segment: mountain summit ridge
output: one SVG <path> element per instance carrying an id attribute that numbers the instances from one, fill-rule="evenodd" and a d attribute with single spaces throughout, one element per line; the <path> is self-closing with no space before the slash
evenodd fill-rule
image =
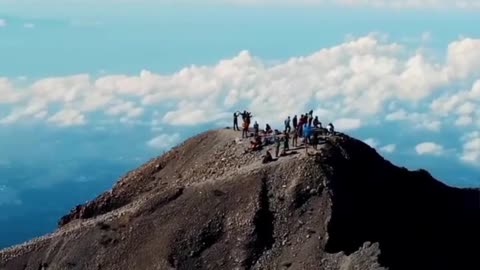
<path id="1" fill-rule="evenodd" d="M 476 258 L 480 234 L 480 190 L 452 188 L 438 181 L 424 170 L 412 171 L 394 166 L 365 143 L 343 134 L 328 137 L 318 150 L 306 155 L 304 149 L 297 149 L 289 155 L 267 164 L 261 162 L 265 150 L 257 152 L 245 151 L 250 141 L 238 139 L 239 133 L 226 129 L 205 132 L 189 139 L 160 157 L 155 158 L 120 178 L 113 188 L 87 203 L 76 207 L 59 221 L 59 229 L 53 233 L 18 246 L 0 251 L 0 269 L 264 269 L 480 269 L 480 261 Z"/>

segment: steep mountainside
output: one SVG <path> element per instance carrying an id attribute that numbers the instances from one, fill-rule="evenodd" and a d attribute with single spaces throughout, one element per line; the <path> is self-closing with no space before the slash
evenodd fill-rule
<path id="1" fill-rule="evenodd" d="M 164 155 L 149 162 L 121 178 L 113 188 L 87 204 L 78 206 L 59 221 L 59 229 L 53 233 L 21 245 L 0 251 L 0 269 L 270 269 L 480 269 L 479 249 L 480 241 L 480 191 L 448 187 L 434 179 L 425 171 L 410 171 L 395 166 L 385 160 L 366 144 L 345 135 L 331 136 L 318 150 L 307 155 L 303 149 L 268 164 L 261 164 L 262 156 L 266 151 L 250 153 L 244 152 L 249 143 L 238 140 L 239 133 L 229 130 L 218 130 L 204 133 L 188 140 Z"/>

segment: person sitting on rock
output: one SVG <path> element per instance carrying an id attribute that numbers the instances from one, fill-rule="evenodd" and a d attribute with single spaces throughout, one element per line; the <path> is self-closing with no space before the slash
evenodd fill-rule
<path id="1" fill-rule="evenodd" d="M 333 124 L 331 123 L 329 123 L 327 127 L 328 133 L 332 135 L 336 134 L 335 133 L 335 130 Z"/>
<path id="2" fill-rule="evenodd" d="M 262 161 L 263 165 L 264 164 L 274 161 L 272 156 L 270 152 L 271 151 L 267 151 Z"/>
<path id="3" fill-rule="evenodd" d="M 267 134 L 271 134 L 273 131 L 270 125 L 268 123 L 266 124 L 265 133 Z"/>
<path id="4" fill-rule="evenodd" d="M 252 141 L 251 142 L 251 149 L 252 151 L 256 151 L 261 150 L 262 146 L 262 141 L 260 136 L 256 136 L 254 140 Z"/>

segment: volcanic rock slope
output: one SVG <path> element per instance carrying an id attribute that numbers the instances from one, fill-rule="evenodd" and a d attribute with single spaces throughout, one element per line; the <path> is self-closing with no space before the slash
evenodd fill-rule
<path id="1" fill-rule="evenodd" d="M 298 149 L 296 153 L 267 164 L 261 163 L 263 152 L 245 153 L 249 141 L 238 140 L 239 133 L 227 129 L 206 132 L 190 139 L 159 158 L 154 159 L 120 179 L 112 189 L 87 204 L 78 206 L 59 221 L 59 229 L 53 233 L 18 246 L 0 251 L 0 269 L 213 269 L 480 269 L 480 190 L 451 188 L 435 180 L 425 171 L 410 171 L 395 166 L 385 160 L 366 144 L 345 135 L 331 136 L 318 150 L 307 155 L 304 149 Z"/>

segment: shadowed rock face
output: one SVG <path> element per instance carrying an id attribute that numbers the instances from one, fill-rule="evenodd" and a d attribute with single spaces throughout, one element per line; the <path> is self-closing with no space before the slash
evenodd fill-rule
<path id="1" fill-rule="evenodd" d="M 329 225 L 330 237 L 326 247 L 327 252 L 344 251 L 348 253 L 356 251 L 365 241 L 379 242 L 381 250 L 380 263 L 393 269 L 478 269 L 480 265 L 478 258 L 480 238 L 480 192 L 476 190 L 466 190 L 451 188 L 437 181 L 427 172 L 423 170 L 412 172 L 394 166 L 378 157 L 371 148 L 352 140 L 345 140 L 337 150 L 343 149 L 343 153 L 349 153 L 345 158 L 340 151 L 332 151 L 332 165 L 335 169 L 331 179 L 331 186 L 333 202 L 332 219 Z"/>
<path id="2" fill-rule="evenodd" d="M 229 130 L 219 130 L 204 133 L 189 140 L 161 157 L 154 159 L 120 179 L 112 189 L 86 204 L 76 207 L 59 221 L 59 228 L 56 232 L 16 247 L 0 251 L 0 269 L 291 269 L 480 269 L 480 261 L 477 257 L 480 240 L 480 191 L 451 188 L 435 180 L 425 171 L 412 172 L 392 165 L 364 143 L 343 135 L 330 137 L 315 155 L 305 155 L 303 151 L 268 164 L 262 164 L 262 153 L 244 153 L 247 142 L 239 143 L 235 141 L 239 134 Z"/>

